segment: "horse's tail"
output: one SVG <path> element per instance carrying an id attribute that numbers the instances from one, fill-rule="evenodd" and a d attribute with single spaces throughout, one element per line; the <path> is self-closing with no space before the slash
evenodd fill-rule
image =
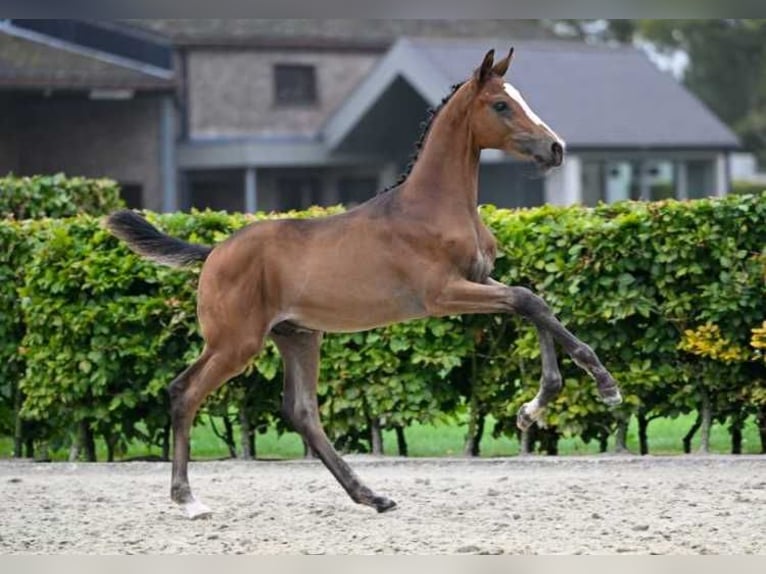
<path id="1" fill-rule="evenodd" d="M 167 235 L 161 232 L 144 218 L 132 210 L 121 210 L 113 213 L 107 218 L 106 225 L 113 235 L 124 241 L 134 252 L 162 264 L 174 267 L 182 267 L 207 259 L 213 247 L 197 244 L 189 243 Z"/>

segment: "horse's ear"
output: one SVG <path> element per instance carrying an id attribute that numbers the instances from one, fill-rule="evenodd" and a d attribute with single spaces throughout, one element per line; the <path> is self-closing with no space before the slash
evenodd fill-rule
<path id="1" fill-rule="evenodd" d="M 505 75 L 512 61 L 515 48 L 511 47 L 507 56 L 495 64 L 492 69 L 493 73 L 501 77 Z"/>
<path id="2" fill-rule="evenodd" d="M 488 80 L 492 73 L 492 69 L 494 58 L 494 49 L 487 52 L 480 67 L 475 71 L 474 76 L 475 79 L 479 85 L 483 84 Z"/>

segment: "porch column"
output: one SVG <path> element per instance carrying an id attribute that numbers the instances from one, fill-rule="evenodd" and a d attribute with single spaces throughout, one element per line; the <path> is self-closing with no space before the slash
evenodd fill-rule
<path id="1" fill-rule="evenodd" d="M 640 159 L 638 162 L 639 182 L 639 191 L 640 195 L 639 197 L 641 201 L 651 201 L 651 192 L 647 170 L 648 166 L 648 162 L 644 159 Z"/>
<path id="2" fill-rule="evenodd" d="M 675 193 L 676 199 L 683 200 L 688 200 L 688 178 L 686 160 L 675 161 L 674 168 L 675 166 Z"/>
<path id="3" fill-rule="evenodd" d="M 721 197 L 727 195 L 730 190 L 730 177 L 729 153 L 721 153 L 716 156 L 714 167 L 714 180 L 715 184 L 714 191 L 714 196 Z"/>
<path id="4" fill-rule="evenodd" d="M 175 114 L 173 97 L 169 95 L 161 97 L 160 106 L 160 168 L 162 191 L 162 211 L 171 212 L 178 210 L 177 172 L 175 138 Z"/>
<path id="5" fill-rule="evenodd" d="M 566 157 L 562 166 L 554 170 L 547 175 L 544 182 L 545 202 L 555 205 L 571 205 L 583 202 L 582 191 L 582 161 L 580 157 L 574 155 L 570 155 Z"/>
<path id="6" fill-rule="evenodd" d="M 326 205 L 328 206 L 340 203 L 340 180 L 339 173 L 334 170 L 328 170 L 321 179 L 321 188 L 320 205 Z"/>
<path id="7" fill-rule="evenodd" d="M 257 172 L 255 167 L 247 167 L 245 170 L 245 213 L 254 213 L 257 209 Z"/>

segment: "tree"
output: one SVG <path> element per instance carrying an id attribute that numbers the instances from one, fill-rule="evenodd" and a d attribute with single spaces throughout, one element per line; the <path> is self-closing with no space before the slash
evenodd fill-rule
<path id="1" fill-rule="evenodd" d="M 636 41 L 650 42 L 660 53 L 668 55 L 681 51 L 688 56 L 688 64 L 683 73 L 683 83 L 717 115 L 737 133 L 746 149 L 756 154 L 762 164 L 766 164 L 766 21 L 751 19 L 723 19 L 719 20 L 557 20 L 545 22 L 559 35 L 591 42 L 603 42 L 632 43 Z"/>

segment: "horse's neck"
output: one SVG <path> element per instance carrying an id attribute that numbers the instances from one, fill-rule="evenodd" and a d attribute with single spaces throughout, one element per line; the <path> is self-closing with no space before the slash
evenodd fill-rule
<path id="1" fill-rule="evenodd" d="M 436 214 L 441 210 L 457 213 L 464 212 L 475 215 L 478 196 L 478 174 L 480 150 L 475 146 L 469 127 L 467 116 L 457 102 L 450 102 L 435 118 L 411 172 L 406 181 L 404 193 L 408 200 L 424 203 L 431 212 Z"/>

